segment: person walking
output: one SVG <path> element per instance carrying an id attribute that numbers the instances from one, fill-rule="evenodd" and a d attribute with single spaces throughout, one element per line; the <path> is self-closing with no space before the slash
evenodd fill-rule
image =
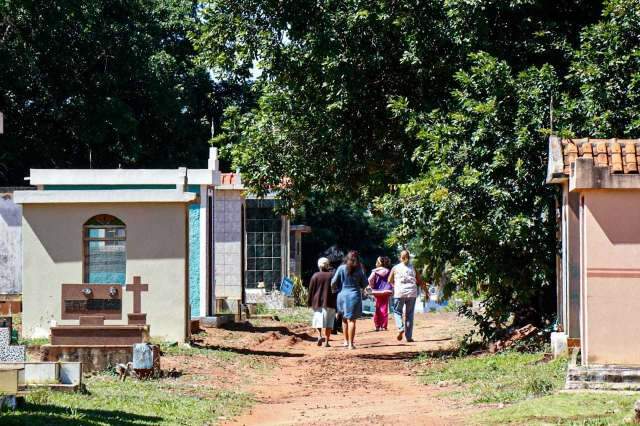
<path id="1" fill-rule="evenodd" d="M 344 345 L 351 349 L 355 349 L 354 343 L 356 331 L 356 321 L 362 314 L 362 291 L 368 284 L 361 265 L 358 252 L 354 251 L 350 251 L 347 255 L 345 264 L 340 266 L 336 272 L 331 282 L 332 290 L 338 293 L 337 298 L 337 310 L 342 315 L 343 325 L 343 332 L 345 340 Z"/>
<path id="2" fill-rule="evenodd" d="M 330 262 L 327 258 L 323 257 L 318 260 L 317 264 L 319 269 L 312 277 L 310 281 L 308 295 L 308 306 L 313 308 L 312 327 L 317 329 L 318 333 L 317 345 L 322 347 L 323 341 L 325 347 L 330 347 L 329 341 L 334 324 L 336 313 L 336 295 L 332 292 L 331 287 L 332 274 Z"/>
<path id="3" fill-rule="evenodd" d="M 404 335 L 407 342 L 413 342 L 412 334 L 413 330 L 414 314 L 415 304 L 418 292 L 418 286 L 424 287 L 422 281 L 410 261 L 410 254 L 407 250 L 403 250 L 400 254 L 400 262 L 392 268 L 388 282 L 393 286 L 394 292 L 393 309 L 394 317 L 398 330 L 397 340 L 401 341 Z"/>
<path id="4" fill-rule="evenodd" d="M 373 318 L 376 331 L 387 330 L 388 324 L 389 302 L 390 297 L 393 292 L 393 288 L 388 282 L 390 271 L 390 259 L 387 257 L 378 257 L 376 261 L 376 267 L 372 272 L 368 280 L 370 288 L 375 299 L 375 310 Z"/>

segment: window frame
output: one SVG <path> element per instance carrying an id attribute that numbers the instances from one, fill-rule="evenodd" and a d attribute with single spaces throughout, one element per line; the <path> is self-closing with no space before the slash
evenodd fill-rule
<path id="1" fill-rule="evenodd" d="M 99 214 L 92 217 L 86 221 L 82 228 L 83 250 L 83 284 L 125 285 L 125 283 L 89 283 L 89 276 L 90 270 L 89 266 L 90 252 L 89 248 L 90 242 L 97 241 L 124 241 L 125 253 L 125 262 L 124 269 L 126 278 L 126 262 L 127 264 L 126 251 L 127 228 L 125 223 L 115 216 L 107 214 Z M 88 232 L 92 229 L 124 229 L 124 237 L 90 237 Z M 104 221 L 108 221 L 104 224 L 98 223 L 90 223 L 94 221 L 99 222 Z"/>

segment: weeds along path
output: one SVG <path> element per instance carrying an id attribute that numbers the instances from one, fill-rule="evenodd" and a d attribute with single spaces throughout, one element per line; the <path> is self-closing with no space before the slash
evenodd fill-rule
<path id="1" fill-rule="evenodd" d="M 386 424 L 421 425 L 447 425 L 464 424 L 468 408 L 438 396 L 439 389 L 419 384 L 415 359 L 421 353 L 435 354 L 450 351 L 459 335 L 468 328 L 454 313 L 417 314 L 413 343 L 397 342 L 395 327 L 390 323 L 389 331 L 376 332 L 370 319 L 358 320 L 357 350 L 349 351 L 342 347 L 342 337 L 333 335 L 332 348 L 317 347 L 310 335 L 312 330 L 295 329 L 289 336 L 280 337 L 274 334 L 271 338 L 263 339 L 252 349 L 282 355 L 273 357 L 274 365 L 273 371 L 248 388 L 257 398 L 257 403 L 250 412 L 227 424 L 234 425 L 382 425 Z"/>

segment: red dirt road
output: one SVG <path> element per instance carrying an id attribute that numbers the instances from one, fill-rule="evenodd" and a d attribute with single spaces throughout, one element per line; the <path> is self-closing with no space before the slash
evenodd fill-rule
<path id="1" fill-rule="evenodd" d="M 257 395 L 257 403 L 250 412 L 228 424 L 233 425 L 441 425 L 464 424 L 467 407 L 440 396 L 439 388 L 420 384 L 417 375 L 420 368 L 414 360 L 419 353 L 428 352 L 435 354 L 448 351 L 469 325 L 452 313 L 417 314 L 414 335 L 415 343 L 397 342 L 395 325 L 390 324 L 389 331 L 376 332 L 370 319 L 358 321 L 357 349 L 350 351 L 342 348 L 342 336 L 333 336 L 332 348 L 317 347 L 313 341 L 296 329 L 297 335 L 304 338 L 268 339 L 260 342 L 254 349 L 279 353 L 287 355 L 275 358 L 276 366 L 273 371 L 245 389 Z"/>

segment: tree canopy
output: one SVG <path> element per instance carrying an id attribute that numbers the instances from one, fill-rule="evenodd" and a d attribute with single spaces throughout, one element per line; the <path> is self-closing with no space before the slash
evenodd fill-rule
<path id="1" fill-rule="evenodd" d="M 211 120 L 221 117 L 223 99 L 234 95 L 234 87 L 227 84 L 214 85 L 206 68 L 195 63 L 195 51 L 187 34 L 195 30 L 198 2 L 181 0 L 156 1 L 146 0 L 113 0 L 89 1 L 49 0 L 43 1 L 1 0 L 0 7 L 0 109 L 5 115 L 5 133 L 2 138 L 0 183 L 20 184 L 30 168 L 63 167 L 116 167 L 121 166 L 174 167 L 178 164 L 195 165 L 206 163 Z"/>
<path id="2" fill-rule="evenodd" d="M 247 1 L 217 0 L 204 3 L 201 36 L 195 41 L 202 60 L 216 71 L 220 77 L 240 80 L 254 78 L 258 101 L 256 107 L 247 111 L 229 109 L 226 133 L 215 142 L 230 148 L 235 162 L 246 174 L 246 181 L 254 190 L 263 191 L 280 186 L 280 196 L 292 204 L 300 203 L 310 191 L 326 191 L 331 197 L 362 196 L 366 199 L 385 192 L 390 184 L 404 182 L 418 170 L 410 158 L 418 144 L 417 139 L 406 131 L 406 122 L 395 114 L 395 102 L 401 98 L 412 111 L 426 112 L 448 105 L 457 70 L 469 64 L 469 54 L 480 49 L 505 60 L 516 70 L 550 61 L 564 68 L 583 23 L 595 20 L 599 12 L 599 4 L 587 1 L 477 1 L 459 0 L 383 2 L 368 0 L 332 1 Z M 257 68 L 261 72 L 257 77 L 250 71 Z"/>

